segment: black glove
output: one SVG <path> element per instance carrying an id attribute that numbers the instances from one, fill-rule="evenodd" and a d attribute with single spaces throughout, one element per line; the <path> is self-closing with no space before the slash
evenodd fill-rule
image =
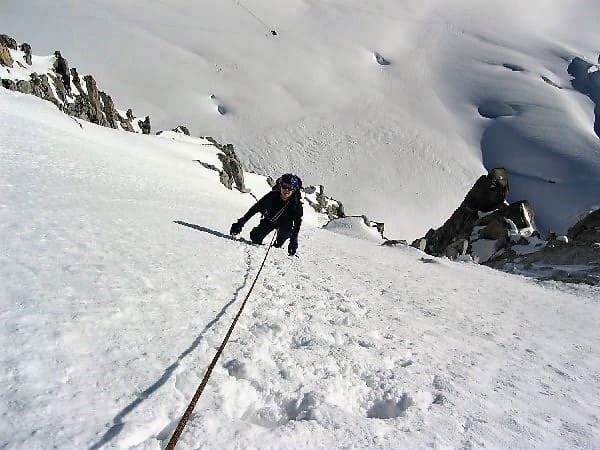
<path id="1" fill-rule="evenodd" d="M 297 236 L 291 236 L 290 239 L 290 241 L 288 245 L 288 254 L 291 256 L 295 255 L 298 247 L 298 240 Z"/>
<path id="2" fill-rule="evenodd" d="M 230 232 L 231 235 L 235 235 L 239 234 L 242 230 L 243 226 L 243 223 L 239 221 L 237 221 L 231 225 Z"/>

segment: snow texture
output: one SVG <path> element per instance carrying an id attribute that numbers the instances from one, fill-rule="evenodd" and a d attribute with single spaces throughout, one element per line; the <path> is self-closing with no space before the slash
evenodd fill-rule
<path id="1" fill-rule="evenodd" d="M 563 234 L 582 214 L 600 206 L 600 142 L 594 130 L 594 101 L 566 70 L 575 56 L 587 62 L 588 80 L 597 80 L 600 2 L 589 0 L 552 1 L 332 0 L 188 2 L 2 0 L 0 31 L 31 45 L 34 55 L 50 55 L 57 49 L 81 75 L 90 73 L 115 102 L 149 114 L 156 130 L 185 124 L 193 134 L 233 143 L 246 168 L 245 183 L 257 197 L 269 190 L 264 177 L 294 171 L 309 185 L 326 185 L 328 195 L 343 201 L 346 213 L 385 223 L 386 237 L 411 240 L 444 223 L 479 176 L 497 165 L 508 169 L 512 201 L 529 199 L 541 230 Z M 0 447 L 9 449 L 164 448 L 257 273 L 266 248 L 230 238 L 228 228 L 254 201 L 254 197 L 221 186 L 218 173 L 196 163 L 197 159 L 220 168 L 215 148 L 205 140 L 181 135 L 142 136 L 74 121 L 48 102 L 0 88 L 0 418 Z M 597 287 L 536 281 L 474 264 L 431 257 L 407 246 L 383 247 L 358 222 L 335 230 L 319 228 L 327 219 L 307 208 L 296 259 L 273 248 L 238 325 L 179 442 L 178 448 L 596 448 L 600 439 L 600 293 Z M 33 60 L 45 72 L 52 59 Z M 256 218 L 241 233 L 246 240 Z"/>
<path id="2" fill-rule="evenodd" d="M 4 162 L 0 206 L 2 349 L 0 404 L 0 445 L 5 448 L 164 448 L 255 277 L 266 248 L 233 240 L 225 233 L 231 222 L 254 201 L 250 195 L 228 190 L 218 182 L 218 174 L 193 161 L 215 162 L 214 148 L 187 136 L 141 136 L 84 123 L 82 129 L 50 104 L 31 96 L 0 90 L 0 153 Z M 428 257 L 408 246 L 384 247 L 359 233 L 349 236 L 317 227 L 323 219 L 309 213 L 301 231 L 299 258 L 291 258 L 283 251 L 273 248 L 242 317 L 183 434 L 178 448 L 243 448 L 556 447 L 594 447 L 600 439 L 598 423 L 600 344 L 597 328 L 600 296 L 597 288 L 537 282 L 473 264 Z M 264 177 L 247 173 L 247 184 L 259 195 L 269 189 Z"/>

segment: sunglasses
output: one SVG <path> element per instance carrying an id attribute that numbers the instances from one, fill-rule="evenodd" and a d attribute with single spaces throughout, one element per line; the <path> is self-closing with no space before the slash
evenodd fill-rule
<path id="1" fill-rule="evenodd" d="M 281 184 L 281 189 L 285 191 L 293 191 L 294 189 L 294 187 L 288 184 Z"/>

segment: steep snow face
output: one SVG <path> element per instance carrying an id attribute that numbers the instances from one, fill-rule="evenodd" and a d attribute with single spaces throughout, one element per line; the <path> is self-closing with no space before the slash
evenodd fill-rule
<path id="1" fill-rule="evenodd" d="M 0 446 L 10 448 L 164 448 L 254 279 L 267 249 L 232 240 L 226 233 L 231 223 L 253 203 L 252 196 L 223 188 L 215 171 L 205 169 L 194 160 L 218 164 L 212 147 L 183 135 L 143 136 L 83 123 L 81 127 L 50 104 L 34 97 L 0 90 L 0 154 L 3 162 L 0 184 L 0 380 Z M 317 228 L 322 219 L 308 213 L 300 234 L 299 258 L 290 258 L 281 249 L 272 249 L 240 320 L 180 440 L 180 448 L 307 448 L 540 447 L 593 447 L 600 439 L 598 421 L 600 350 L 598 288 L 535 282 L 472 264 L 432 258 L 410 247 L 383 248 L 358 226 L 340 233 Z M 258 195 L 269 189 L 263 176 L 245 173 L 246 184 Z M 255 218 L 241 234 L 246 238 Z"/>
<path id="2" fill-rule="evenodd" d="M 348 214 L 366 214 L 372 219 L 385 222 L 391 237 L 412 239 L 441 224 L 456 207 L 479 174 L 496 165 L 506 166 L 511 176 L 514 200 L 531 199 L 541 228 L 564 232 L 566 224 L 593 201 L 591 192 L 598 191 L 598 144 L 591 131 L 593 105 L 582 95 L 571 91 L 566 70 L 569 58 L 578 55 L 595 62 L 599 30 L 594 21 L 600 11 L 600 3 L 590 0 L 544 2 L 444 1 L 377 0 L 373 2 L 301 0 L 275 3 L 262 0 L 227 2 L 124 2 L 113 0 L 81 3 L 58 0 L 51 7 L 41 0 L 26 3 L 5 0 L 0 18 L 2 29 L 20 41 L 29 40 L 36 53 L 49 53 L 57 48 L 82 72 L 91 73 L 118 101 L 150 114 L 158 128 L 169 128 L 184 122 L 195 134 L 212 135 L 224 142 L 233 142 L 248 168 L 270 175 L 292 170 L 301 174 L 308 184 L 325 184 L 330 194 L 344 201 Z M 510 111 L 511 116 L 485 120 L 477 110 L 491 102 L 493 111 Z"/>

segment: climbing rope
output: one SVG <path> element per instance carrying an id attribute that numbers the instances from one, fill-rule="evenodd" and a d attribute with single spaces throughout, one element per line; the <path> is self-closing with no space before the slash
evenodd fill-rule
<path id="1" fill-rule="evenodd" d="M 248 292 L 225 337 L 210 364 L 204 376 L 186 410 L 180 420 L 165 450 L 174 450 L 175 446 L 181 435 L 193 410 L 205 387 L 208 382 L 214 368 L 227 343 L 251 293 L 265 264 L 266 260 L 275 238 L 276 234 L 275 233 L 268 247 L 261 265 L 253 282 Z"/>

